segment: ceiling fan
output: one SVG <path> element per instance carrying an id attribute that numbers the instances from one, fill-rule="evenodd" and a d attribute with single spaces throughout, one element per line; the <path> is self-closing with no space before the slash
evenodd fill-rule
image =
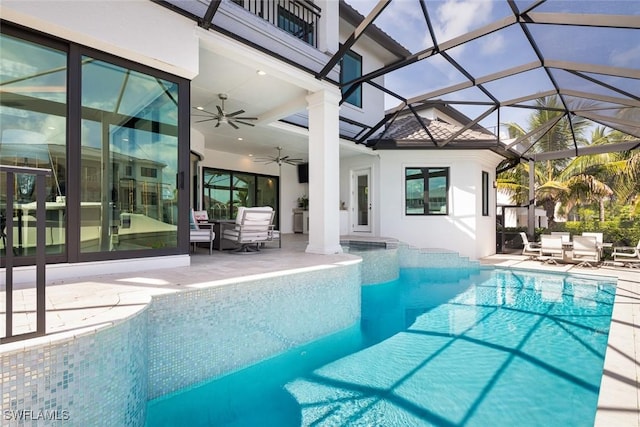
<path id="1" fill-rule="evenodd" d="M 239 129 L 236 123 L 252 126 L 255 125 L 246 121 L 247 120 L 257 120 L 257 117 L 243 117 L 238 116 L 246 111 L 242 110 L 239 110 L 232 113 L 227 113 L 224 108 L 224 103 L 227 98 L 228 100 L 228 95 L 221 92 L 218 96 L 221 101 L 221 106 L 216 106 L 217 110 L 217 113 L 211 112 L 206 110 L 202 107 L 193 107 L 197 110 L 206 114 L 202 115 L 194 114 L 194 117 L 205 117 L 205 119 L 196 121 L 196 123 L 217 120 L 215 127 L 219 127 L 222 124 L 230 124 L 234 129 Z"/>
<path id="2" fill-rule="evenodd" d="M 274 157 L 263 157 L 254 159 L 254 161 L 266 164 L 273 163 L 277 163 L 281 167 L 282 164 L 297 165 L 304 162 L 304 160 L 299 158 L 292 158 L 289 156 L 281 156 L 282 147 L 276 147 L 278 151 L 278 155 Z"/>

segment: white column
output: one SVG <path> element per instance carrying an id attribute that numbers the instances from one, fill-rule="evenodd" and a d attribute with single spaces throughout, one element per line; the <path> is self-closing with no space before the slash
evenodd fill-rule
<path id="1" fill-rule="evenodd" d="M 309 242 L 305 252 L 323 254 L 333 254 L 343 252 L 340 243 L 339 200 L 340 189 L 339 184 L 339 101 L 341 97 L 338 88 L 331 87 L 319 91 L 307 96 L 309 121 Z"/>
<path id="2" fill-rule="evenodd" d="M 317 48 L 322 52 L 333 54 L 339 50 L 339 28 L 338 24 L 339 20 L 339 2 L 335 0 L 320 0 L 315 2 L 322 10 L 318 25 L 318 39 Z"/>

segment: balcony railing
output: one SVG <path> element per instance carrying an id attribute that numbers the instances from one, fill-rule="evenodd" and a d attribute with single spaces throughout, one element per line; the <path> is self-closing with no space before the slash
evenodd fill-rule
<path id="1" fill-rule="evenodd" d="M 321 9 L 311 2 L 302 0 L 231 0 L 236 4 L 309 44 L 317 48 L 317 41 L 318 21 L 321 15 Z"/>

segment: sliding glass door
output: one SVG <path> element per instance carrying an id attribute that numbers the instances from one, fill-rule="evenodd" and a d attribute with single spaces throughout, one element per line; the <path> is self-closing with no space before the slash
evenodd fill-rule
<path id="1" fill-rule="evenodd" d="M 277 212 L 273 223 L 278 224 L 278 210 L 279 192 L 278 177 L 250 173 L 209 168 L 203 168 L 203 207 L 208 213 L 209 219 L 220 220 L 230 220 L 235 219 L 238 207 L 270 206 Z"/>
<path id="2" fill-rule="evenodd" d="M 0 80 L 0 164 L 48 169 L 52 172 L 46 179 L 46 262 L 74 262 L 188 253 L 187 213 L 188 194 L 181 195 L 188 186 L 184 174 L 189 168 L 189 82 L 184 79 L 72 43 L 51 39 L 8 24 L 0 27 L 0 48 L 2 52 L 2 70 Z M 33 265 L 36 244 L 35 219 L 36 196 L 34 190 L 35 174 L 17 173 L 13 183 L 7 182 L 7 173 L 0 174 L 0 256 L 10 249 L 16 257 L 16 265 Z M 8 249 L 3 227 L 9 217 L 13 218 L 13 245 Z M 7 207 L 8 188 L 16 195 L 11 213 Z M 180 240 L 178 231 L 178 223 L 186 224 Z"/>
<path id="3" fill-rule="evenodd" d="M 46 45 L 2 33 L 0 37 L 0 49 L 2 53 L 2 72 L 0 78 L 0 164 L 14 166 L 50 169 L 51 173 L 46 179 L 46 258 L 64 260 L 66 252 L 67 117 L 67 67 L 68 55 L 64 46 L 53 43 Z M 13 217 L 13 244 L 11 249 L 17 258 L 16 263 L 21 264 L 34 257 L 36 245 L 36 207 L 35 174 L 16 174 L 13 183 L 6 182 L 6 174 L 0 174 L 0 259 L 6 250 L 5 224 L 8 217 Z M 9 184 L 14 188 L 13 211 L 7 212 L 6 189 Z"/>
<path id="4" fill-rule="evenodd" d="M 90 57 L 84 56 L 82 60 L 82 130 L 80 204 L 80 236 L 82 252 L 91 252 L 176 247 L 178 216 L 177 206 L 176 177 L 178 158 L 177 112 L 178 84 Z"/>

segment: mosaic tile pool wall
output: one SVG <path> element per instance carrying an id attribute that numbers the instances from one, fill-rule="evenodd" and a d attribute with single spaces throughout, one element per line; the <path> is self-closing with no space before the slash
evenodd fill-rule
<path id="1" fill-rule="evenodd" d="M 150 325 L 149 332 L 149 398 L 155 398 L 216 376 L 232 372 L 253 363 L 291 348 L 351 326 L 360 319 L 360 262 L 350 265 L 300 273 L 283 275 L 256 280 L 183 292 L 177 295 L 166 295 L 155 297 L 148 311 Z"/>
<path id="2" fill-rule="evenodd" d="M 0 346 L 0 394 L 2 401 L 1 426 L 144 426 L 146 402 L 150 399 L 237 369 L 293 347 L 352 326 L 360 318 L 360 261 L 318 269 L 191 290 L 155 297 L 148 306 L 135 315 L 116 324 L 66 338 L 54 335 L 39 338 L 25 349 L 20 342 Z"/>
<path id="3" fill-rule="evenodd" d="M 361 272 L 361 284 L 366 285 L 384 283 L 397 279 L 399 276 L 399 260 L 397 248 L 368 250 L 349 248 L 349 253 L 362 257 Z"/>
<path id="4" fill-rule="evenodd" d="M 144 424 L 147 398 L 147 319 L 144 311 L 129 319 L 107 328 L 25 349 L 0 352 L 2 410 L 0 425 L 5 426 L 126 426 L 139 426 Z"/>

